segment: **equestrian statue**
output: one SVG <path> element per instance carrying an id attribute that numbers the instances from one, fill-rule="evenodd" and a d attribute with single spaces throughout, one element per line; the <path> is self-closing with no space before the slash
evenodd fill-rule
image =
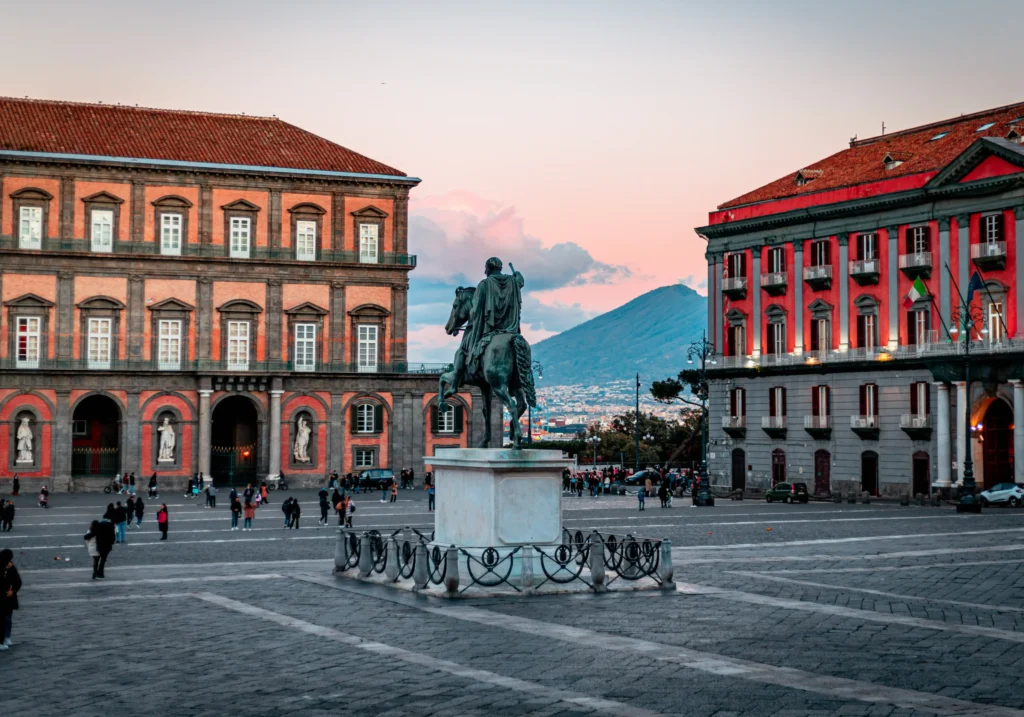
<path id="1" fill-rule="evenodd" d="M 464 332 L 451 369 L 440 376 L 438 408 L 464 384 L 478 387 L 481 391 L 485 433 L 479 447 L 489 447 L 491 440 L 491 398 L 496 396 L 511 415 L 511 437 L 514 448 L 521 448 L 522 436 L 519 420 L 528 407 L 536 407 L 531 348 L 520 332 L 521 290 L 524 284 L 523 276 L 510 264 L 512 275 L 501 274 L 503 265 L 500 259 L 492 257 L 485 263 L 485 278 L 475 287 L 458 287 L 445 331 L 452 336 Z"/>

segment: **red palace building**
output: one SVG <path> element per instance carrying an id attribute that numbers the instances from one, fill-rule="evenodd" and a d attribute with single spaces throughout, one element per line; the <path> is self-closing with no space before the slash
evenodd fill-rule
<path id="1" fill-rule="evenodd" d="M 709 467 L 714 484 L 759 488 L 782 481 L 803 481 L 816 494 L 855 490 L 876 494 L 926 493 L 956 484 L 969 450 L 978 486 L 1024 480 L 1024 420 L 1024 292 L 1024 261 L 1017 261 L 1018 238 L 1024 239 L 1024 102 L 866 139 L 852 139 L 848 148 L 724 204 L 710 214 L 708 225 L 695 230 L 707 243 L 710 336 L 716 348 L 716 363 L 709 366 L 711 413 Z M 963 379 L 968 354 L 972 373 L 969 391 Z M 960 307 L 970 295 L 970 322 Z M 969 322 L 970 352 L 965 351 L 965 327 Z"/>

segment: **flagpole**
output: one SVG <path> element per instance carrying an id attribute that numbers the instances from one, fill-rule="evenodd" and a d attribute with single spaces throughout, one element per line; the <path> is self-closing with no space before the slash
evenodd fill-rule
<path id="1" fill-rule="evenodd" d="M 983 278 L 984 274 L 981 270 L 976 268 L 976 272 L 982 280 L 982 286 L 991 303 L 995 304 L 996 303 Z M 1005 338 L 1009 338 L 1009 333 L 1008 328 L 1003 318 L 1003 315 L 1005 311 L 1005 306 L 1003 311 L 998 312 L 999 319 L 1003 329 Z"/>
<path id="2" fill-rule="evenodd" d="M 969 307 L 966 303 L 957 283 L 947 262 L 945 267 L 952 283 L 958 294 L 961 303 L 960 305 L 969 311 Z M 961 315 L 961 329 L 966 331 L 966 318 Z M 964 313 L 962 309 L 960 313 Z"/>

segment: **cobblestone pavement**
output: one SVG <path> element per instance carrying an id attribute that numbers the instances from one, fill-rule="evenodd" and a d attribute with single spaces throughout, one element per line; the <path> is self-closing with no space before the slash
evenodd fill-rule
<path id="1" fill-rule="evenodd" d="M 258 513 L 252 532 L 230 531 L 225 493 L 213 511 L 177 496 L 163 496 L 171 511 L 170 540 L 158 543 L 155 501 L 147 501 L 146 519 L 111 555 L 105 582 L 92 581 L 81 536 L 113 495 L 56 495 L 45 512 L 30 497 L 20 497 L 14 531 L 0 535 L 0 547 L 11 547 L 25 583 L 10 651 L 0 653 L 0 716 L 147 714 L 160 715 L 629 715 L 1024 715 L 1024 692 L 1018 685 L 1024 658 L 1024 511 L 990 509 L 981 516 L 957 516 L 952 509 L 848 504 L 787 505 L 722 501 L 712 510 L 678 506 L 637 513 L 634 497 L 565 498 L 566 527 L 672 539 L 677 584 L 675 591 L 444 601 L 330 576 L 335 520 L 321 528 L 314 493 L 302 490 L 302 528 L 284 531 L 278 495 Z M 380 504 L 378 494 L 357 496 L 356 527 L 431 529 L 423 491 L 401 491 L 398 504 Z"/>

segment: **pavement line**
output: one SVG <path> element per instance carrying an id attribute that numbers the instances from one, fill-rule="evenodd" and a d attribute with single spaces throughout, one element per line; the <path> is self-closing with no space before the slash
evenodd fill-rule
<path id="1" fill-rule="evenodd" d="M 329 533 L 323 533 L 318 535 L 270 538 L 241 538 L 202 540 L 174 540 L 170 538 L 166 542 L 158 539 L 141 542 L 132 542 L 115 544 L 117 548 L 138 547 L 148 547 L 172 544 L 194 544 L 198 543 L 209 544 L 245 542 L 280 542 L 284 541 L 336 539 L 336 535 Z M 84 543 L 77 543 L 68 545 L 34 546 L 24 546 L 11 549 L 18 552 L 32 550 L 47 550 L 84 549 Z"/>
<path id="2" fill-rule="evenodd" d="M 950 548 L 932 549 L 866 554 L 841 555 L 837 554 L 819 554 L 803 556 L 758 556 L 731 558 L 685 558 L 685 565 L 715 563 L 744 563 L 757 562 L 774 563 L 797 562 L 819 562 L 823 561 L 838 562 L 864 560 L 891 560 L 895 559 L 942 556 L 948 558 L 954 551 Z M 1001 552 L 1008 551 L 1019 552 L 1024 550 L 1024 544 L 1011 544 L 1009 545 L 963 548 L 959 547 L 955 548 L 955 554 L 979 552 Z M 931 566 L 908 566 L 904 567 L 869 568 L 847 569 L 866 571 L 876 570 L 911 569 Z M 795 572 L 810 572 L 812 569 L 800 569 Z M 760 548 L 770 547 L 770 544 L 762 544 Z"/>
<path id="3" fill-rule="evenodd" d="M 168 584 L 204 582 L 245 581 L 280 579 L 286 577 L 279 574 L 269 573 L 267 574 L 248 574 L 228 576 L 217 576 L 183 577 L 154 579 L 109 580 L 68 583 L 39 583 L 29 586 L 28 591 L 39 590 L 76 588 L 85 587 L 133 586 Z"/>
<path id="4" fill-rule="evenodd" d="M 360 526 L 360 530 L 366 530 L 375 529 L 381 532 L 388 531 L 388 533 L 407 527 L 423 530 L 433 530 L 434 525 L 405 525 L 401 526 L 389 525 L 371 525 Z M 4 535 L 3 539 L 27 539 L 77 537 L 82 535 L 81 531 L 69 534 L 19 534 Z M 233 531 L 229 526 L 215 529 L 201 529 L 185 528 L 176 530 L 176 534 L 248 532 L 243 530 Z M 159 535 L 149 529 L 149 525 L 156 526 L 155 521 L 148 525 L 146 531 L 131 529 L 126 531 L 128 536 L 144 537 Z M 251 532 L 280 532 L 286 529 L 279 525 L 273 528 L 252 528 Z M 306 526 L 305 530 L 315 530 L 321 528 L 338 528 L 337 524 L 324 525 L 319 524 Z M 176 524 L 184 522 L 179 520 Z"/>
<path id="5" fill-rule="evenodd" d="M 306 634 L 330 640 L 389 659 L 394 659 L 426 669 L 444 672 L 465 679 L 548 699 L 556 699 L 570 704 L 611 714 L 632 717 L 657 717 L 660 713 L 612 700 L 589 696 L 577 692 L 542 685 L 484 670 L 467 667 L 460 664 L 363 638 L 211 593 L 206 592 L 195 594 L 200 599 L 223 608 L 249 616 L 263 619 L 281 626 L 295 629 Z"/>
<path id="6" fill-rule="evenodd" d="M 900 625 L 908 627 L 929 629 L 1024 643 L 1024 631 L 1014 631 L 974 625 L 948 623 L 916 617 L 881 613 L 869 610 L 862 610 L 836 605 L 827 605 L 809 601 L 781 598 L 700 584 L 676 583 L 676 591 L 681 594 L 700 595 L 723 600 L 809 612 L 813 612 L 857 620 Z"/>
<path id="7" fill-rule="evenodd" d="M 731 574 L 740 575 L 769 581 L 828 589 L 839 592 L 856 592 L 888 598 L 946 604 L 1000 612 L 1009 612 L 1024 613 L 1024 608 L 1009 606 L 1004 606 L 910 595 L 900 594 L 865 588 L 860 588 L 791 579 L 753 571 L 725 571 Z"/>
<path id="8" fill-rule="evenodd" d="M 899 571 L 933 569 L 939 568 L 947 570 L 965 566 L 983 566 L 1017 564 L 1024 562 L 1024 558 L 1014 559 L 978 561 L 967 561 L 904 566 L 882 566 L 847 568 L 793 569 L 773 570 L 772 573 L 797 574 L 828 573 L 870 573 L 886 571 Z M 985 552 L 991 552 L 995 550 L 1024 549 L 1024 545 L 1016 546 L 1002 546 L 998 548 L 985 549 Z M 957 552 L 967 552 L 962 549 L 958 549 Z"/>
<path id="9" fill-rule="evenodd" d="M 172 569 L 196 569 L 198 565 L 203 568 L 244 567 L 257 566 L 261 567 L 282 566 L 289 566 L 301 564 L 322 565 L 333 565 L 333 559 L 327 558 L 323 559 L 307 559 L 264 561 L 241 561 L 202 563 L 163 563 L 136 565 L 120 565 L 116 566 L 117 571 L 128 570 L 150 570 L 162 572 Z M 19 574 L 50 574 L 57 575 L 70 572 L 91 572 L 91 567 L 75 568 L 47 568 L 19 569 Z"/>
<path id="10" fill-rule="evenodd" d="M 43 605 L 50 605 L 84 603 L 100 602 L 104 603 L 112 601 L 134 600 L 184 598 L 194 598 L 196 594 L 186 592 L 184 593 L 162 593 L 140 594 L 108 596 L 101 596 L 86 598 L 71 598 L 48 600 L 33 600 L 30 605 L 26 606 L 26 610 L 31 610 L 35 607 Z"/>
<path id="11" fill-rule="evenodd" d="M 1010 533 L 1024 533 L 1024 528 L 1003 528 L 997 529 L 934 533 L 869 536 L 783 541 L 768 543 L 741 543 L 728 545 L 675 547 L 672 552 L 719 550 L 754 549 L 762 550 L 766 548 L 796 546 L 854 543 L 887 540 L 902 540 L 941 537 L 983 535 Z M 945 549 L 944 553 L 949 553 L 951 549 Z"/>

